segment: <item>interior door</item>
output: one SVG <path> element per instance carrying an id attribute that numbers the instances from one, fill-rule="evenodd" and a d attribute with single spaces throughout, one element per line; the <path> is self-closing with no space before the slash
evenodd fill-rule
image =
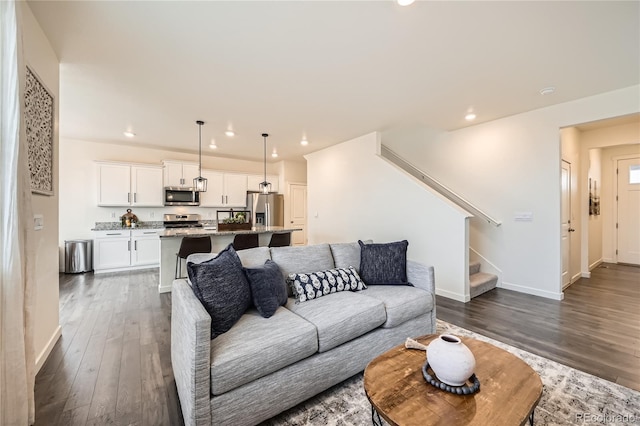
<path id="1" fill-rule="evenodd" d="M 630 159 L 618 160 L 617 170 L 617 262 L 640 265 L 640 158 L 632 158 Z"/>
<path id="2" fill-rule="evenodd" d="M 561 239 L 562 261 L 562 285 L 563 289 L 571 284 L 570 258 L 571 234 L 573 230 L 571 227 L 571 164 L 563 160 L 562 162 L 561 179 Z"/>
<path id="3" fill-rule="evenodd" d="M 303 229 L 300 231 L 296 231 L 292 233 L 292 245 L 305 245 L 307 242 L 307 233 L 306 229 L 307 215 L 307 186 L 300 184 L 290 184 L 289 189 L 290 201 L 289 205 L 290 219 L 290 226 Z"/>

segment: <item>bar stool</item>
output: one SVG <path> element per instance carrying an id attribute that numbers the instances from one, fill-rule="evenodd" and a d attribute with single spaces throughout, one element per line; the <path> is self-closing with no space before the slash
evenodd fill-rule
<path id="1" fill-rule="evenodd" d="M 207 235 L 202 237 L 183 237 L 178 253 L 176 255 L 176 264 L 175 279 L 184 278 L 184 277 L 179 276 L 182 269 L 182 259 L 186 259 L 190 255 L 196 253 L 210 253 L 212 248 L 211 238 Z"/>
<path id="2" fill-rule="evenodd" d="M 259 246 L 259 241 L 258 234 L 238 234 L 234 236 L 233 246 L 236 251 L 239 250 L 254 248 Z"/>
<path id="3" fill-rule="evenodd" d="M 277 247 L 290 246 L 291 244 L 291 233 L 274 233 L 271 237 L 268 247 Z"/>

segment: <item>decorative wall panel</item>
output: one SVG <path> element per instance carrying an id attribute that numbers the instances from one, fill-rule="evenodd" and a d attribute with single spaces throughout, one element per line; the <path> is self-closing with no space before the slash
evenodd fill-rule
<path id="1" fill-rule="evenodd" d="M 53 166 L 54 98 L 34 73 L 27 66 L 26 79 L 24 113 L 28 146 L 28 157 L 31 180 L 31 191 L 37 193 L 48 195 L 53 195 Z"/>

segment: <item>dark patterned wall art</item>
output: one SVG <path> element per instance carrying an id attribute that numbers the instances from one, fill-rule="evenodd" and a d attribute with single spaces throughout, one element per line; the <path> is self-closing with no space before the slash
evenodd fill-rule
<path id="1" fill-rule="evenodd" d="M 53 196 L 53 150 L 54 118 L 54 98 L 34 73 L 27 66 L 26 73 L 26 79 L 24 113 L 28 146 L 28 156 L 31 179 L 31 192 Z"/>

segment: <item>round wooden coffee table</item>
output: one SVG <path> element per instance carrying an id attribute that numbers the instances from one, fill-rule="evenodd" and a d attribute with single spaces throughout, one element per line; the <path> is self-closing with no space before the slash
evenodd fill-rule
<path id="1" fill-rule="evenodd" d="M 532 424 L 534 410 L 542 395 L 542 383 L 537 373 L 527 364 L 519 358 L 506 351 L 488 343 L 471 338 L 461 337 L 462 342 L 472 351 L 476 359 L 476 375 L 480 382 L 480 391 L 471 395 L 457 395 L 436 388 L 426 382 L 422 374 L 422 367 L 426 359 L 424 351 L 406 348 L 402 345 L 389 350 L 369 363 L 364 372 L 364 389 L 373 409 L 391 425 L 407 426 L 413 425 L 523 425 L 529 420 Z M 415 339 L 425 345 L 438 336 L 430 335 Z"/>

